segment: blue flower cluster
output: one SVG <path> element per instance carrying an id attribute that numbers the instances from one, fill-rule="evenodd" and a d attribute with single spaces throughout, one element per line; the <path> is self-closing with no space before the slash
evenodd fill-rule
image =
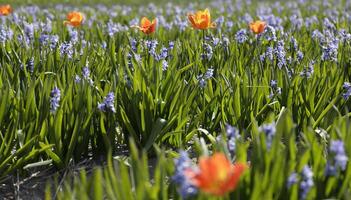
<path id="1" fill-rule="evenodd" d="M 51 113 L 55 113 L 60 105 L 59 106 L 60 101 L 61 93 L 58 87 L 54 87 L 50 94 L 50 111 Z"/>
<path id="2" fill-rule="evenodd" d="M 197 188 L 190 182 L 189 178 L 186 174 L 186 170 L 194 170 L 194 165 L 193 167 L 192 162 L 188 155 L 186 151 L 180 151 L 180 155 L 179 158 L 175 159 L 175 172 L 173 176 L 172 175 L 172 179 L 179 187 L 179 193 L 181 194 L 182 198 L 185 198 L 195 194 L 198 192 Z"/>
<path id="3" fill-rule="evenodd" d="M 105 97 L 103 102 L 98 104 L 98 109 L 103 112 L 110 112 L 108 111 L 115 113 L 116 111 L 114 105 L 114 101 L 115 97 L 113 92 L 109 92 L 106 97 Z"/>
<path id="4" fill-rule="evenodd" d="M 327 165 L 326 170 L 326 174 L 329 175 L 333 176 L 336 175 L 338 170 L 340 170 L 344 171 L 346 168 L 348 160 L 348 158 L 345 152 L 343 140 L 334 140 L 330 142 L 329 153 L 330 153 L 332 158 L 333 158 L 331 162 L 329 159 Z"/>
<path id="5" fill-rule="evenodd" d="M 274 136 L 276 132 L 276 126 L 275 122 L 273 122 L 269 124 L 263 124 L 263 125 L 259 127 L 259 131 L 265 134 L 266 136 L 266 144 L 268 149 L 270 149 L 273 141 Z"/>

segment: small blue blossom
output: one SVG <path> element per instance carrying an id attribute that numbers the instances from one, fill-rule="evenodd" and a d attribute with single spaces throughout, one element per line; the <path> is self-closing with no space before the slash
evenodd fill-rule
<path id="1" fill-rule="evenodd" d="M 31 73 L 35 72 L 34 71 L 34 58 L 33 57 L 31 58 L 27 61 L 26 66 L 27 71 L 29 71 Z"/>
<path id="2" fill-rule="evenodd" d="M 295 172 L 294 172 L 290 174 L 287 181 L 287 187 L 290 188 L 290 187 L 298 182 L 298 174 Z"/>
<path id="3" fill-rule="evenodd" d="M 314 61 L 311 61 L 308 66 L 309 67 L 305 67 L 301 73 L 300 71 L 300 76 L 308 78 L 310 78 L 314 72 Z"/>
<path id="4" fill-rule="evenodd" d="M 199 75 L 198 77 L 197 75 L 197 79 L 199 83 L 199 85 L 202 89 L 203 88 L 206 86 L 207 82 L 203 75 Z"/>
<path id="5" fill-rule="evenodd" d="M 270 47 L 267 47 L 265 54 L 267 59 L 268 57 L 269 61 L 273 62 L 274 56 L 274 49 L 273 48 L 269 46 Z"/>
<path id="6" fill-rule="evenodd" d="M 65 56 L 66 54 L 68 58 L 73 58 L 74 50 L 73 46 L 71 42 L 65 42 L 61 44 L 59 48 L 60 49 L 60 53 L 61 57 Z"/>
<path id="7" fill-rule="evenodd" d="M 232 152 L 234 152 L 236 147 L 236 141 L 241 138 L 239 130 L 235 127 L 232 126 L 228 124 L 226 124 L 226 132 L 228 143 L 227 141 L 228 146 L 228 150 Z"/>
<path id="8" fill-rule="evenodd" d="M 167 59 L 166 58 L 168 57 L 168 49 L 164 47 L 162 47 L 161 50 L 160 54 L 157 56 L 157 60 Z"/>
<path id="9" fill-rule="evenodd" d="M 278 68 L 280 69 L 284 66 L 286 66 L 286 52 L 284 46 L 284 42 L 283 40 L 279 40 L 277 44 L 277 46 L 276 46 L 274 51 L 276 56 L 278 60 Z"/>
<path id="10" fill-rule="evenodd" d="M 84 67 L 82 70 L 82 75 L 84 79 L 88 79 L 90 75 L 90 71 L 88 67 Z"/>
<path id="11" fill-rule="evenodd" d="M 109 92 L 111 93 L 108 93 L 106 97 L 105 97 L 103 102 L 98 104 L 98 109 L 103 112 L 106 112 L 110 111 L 114 113 L 116 112 L 114 105 L 114 101 L 115 97 L 113 92 Z"/>
<path id="12" fill-rule="evenodd" d="M 50 111 L 51 113 L 55 113 L 60 105 L 59 105 L 61 94 L 60 90 L 58 89 L 60 88 L 54 87 L 50 94 Z"/>
<path id="13" fill-rule="evenodd" d="M 214 69 L 213 68 L 209 68 L 209 70 L 208 68 L 204 76 L 205 79 L 209 79 L 213 77 Z"/>
<path id="14" fill-rule="evenodd" d="M 304 57 L 304 56 L 303 52 L 299 50 L 296 55 L 297 57 L 298 62 L 301 62 Z"/>
<path id="15" fill-rule="evenodd" d="M 328 42 L 326 46 L 322 46 L 323 53 L 322 54 L 322 61 L 332 61 L 336 62 L 337 61 L 338 51 L 339 40 L 337 39 L 331 40 L 333 41 Z"/>
<path id="16" fill-rule="evenodd" d="M 162 70 L 165 71 L 168 69 L 168 62 L 165 60 L 163 60 L 162 63 Z"/>
<path id="17" fill-rule="evenodd" d="M 298 49 L 298 44 L 296 39 L 292 36 L 290 40 L 290 43 L 295 51 Z"/>
<path id="18" fill-rule="evenodd" d="M 75 83 L 80 83 L 81 82 L 81 78 L 77 75 L 76 74 L 74 79 Z"/>
<path id="19" fill-rule="evenodd" d="M 246 29 L 240 29 L 235 35 L 235 40 L 240 44 L 242 44 L 248 40 L 248 37 Z"/>
<path id="20" fill-rule="evenodd" d="M 172 50 L 173 50 L 175 44 L 174 41 L 170 41 L 169 44 L 169 49 Z"/>
<path id="21" fill-rule="evenodd" d="M 211 59 L 213 55 L 213 51 L 211 45 L 210 45 L 206 43 L 203 45 L 203 47 L 205 52 L 206 53 L 202 54 L 202 58 L 204 59 L 211 60 Z"/>
<path id="22" fill-rule="evenodd" d="M 4 26 L 0 26 L 0 43 L 5 43 L 7 41 L 12 39 L 13 35 L 13 31 L 9 28 L 5 28 Z"/>
<path id="23" fill-rule="evenodd" d="M 267 25 L 264 32 L 264 38 L 269 41 L 274 41 L 274 43 L 277 39 L 276 35 L 276 31 L 274 27 L 269 25 Z"/>
<path id="24" fill-rule="evenodd" d="M 270 94 L 269 98 L 272 98 L 276 95 L 280 95 L 281 93 L 281 89 L 282 88 L 278 87 L 277 81 L 275 80 L 271 80 L 270 82 L 270 86 L 272 90 Z"/>
<path id="25" fill-rule="evenodd" d="M 347 161 L 348 163 L 348 158 L 345 152 L 344 145 L 343 141 L 341 140 L 334 140 L 333 142 L 332 140 L 329 149 L 330 153 L 333 154 L 334 158 L 334 163 L 335 167 L 340 169 L 344 171 L 346 169 Z"/>
<path id="26" fill-rule="evenodd" d="M 172 175 L 172 180 L 179 186 L 178 190 L 181 195 L 182 198 L 184 198 L 197 194 L 198 191 L 196 187 L 190 182 L 189 178 L 185 173 L 186 170 L 194 170 L 194 165 L 193 167 L 192 162 L 188 155 L 186 151 L 181 151 L 180 154 L 179 158 L 178 158 L 174 160 L 175 166 L 175 171 L 173 177 Z"/>
<path id="27" fill-rule="evenodd" d="M 259 131 L 265 134 L 266 136 L 266 144 L 268 149 L 270 149 L 273 141 L 273 138 L 276 132 L 276 126 L 275 122 L 273 122 L 269 124 L 263 124 L 263 125 L 259 127 Z"/>
<path id="28" fill-rule="evenodd" d="M 302 179 L 300 185 L 300 192 L 301 199 L 306 199 L 307 196 L 310 190 L 313 186 L 314 185 L 313 178 L 313 173 L 311 169 L 311 168 L 306 165 L 303 169 L 302 171 L 301 178 Z"/>
<path id="29" fill-rule="evenodd" d="M 130 41 L 130 44 L 132 51 L 136 52 L 137 50 L 137 39 L 136 41 L 133 37 Z"/>
<path id="30" fill-rule="evenodd" d="M 346 90 L 346 92 L 342 94 L 342 96 L 346 101 L 351 95 L 351 83 L 347 82 L 344 82 L 343 87 L 344 90 Z"/>

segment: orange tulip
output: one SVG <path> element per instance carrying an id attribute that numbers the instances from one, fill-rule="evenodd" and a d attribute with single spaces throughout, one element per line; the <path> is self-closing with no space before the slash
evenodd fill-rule
<path id="1" fill-rule="evenodd" d="M 216 153 L 211 157 L 204 157 L 200 158 L 199 163 L 199 172 L 194 172 L 193 174 L 189 173 L 191 182 L 201 190 L 206 193 L 214 195 L 221 196 L 230 191 L 234 190 L 238 183 L 243 172 L 246 170 L 247 166 L 246 164 L 239 163 L 233 164 L 229 161 L 223 153 Z"/>
<path id="2" fill-rule="evenodd" d="M 83 14 L 79 12 L 74 11 L 67 14 L 67 20 L 65 21 L 64 22 L 65 25 L 70 25 L 74 27 L 77 27 L 81 25 L 83 20 Z"/>
<path id="3" fill-rule="evenodd" d="M 249 25 L 250 28 L 252 32 L 256 33 L 254 34 L 259 34 L 263 32 L 264 32 L 264 30 L 266 26 L 266 22 L 258 20 L 259 21 L 251 22 Z"/>
<path id="4" fill-rule="evenodd" d="M 145 34 L 147 34 L 147 35 L 152 33 L 155 32 L 156 28 L 157 20 L 155 19 L 154 18 L 151 22 L 148 18 L 144 17 L 141 19 L 140 26 L 134 25 L 131 27 L 136 28 L 137 28 Z"/>
<path id="5" fill-rule="evenodd" d="M 190 13 L 189 15 L 188 13 L 188 18 L 193 28 L 198 29 L 204 30 L 210 28 L 215 28 L 216 26 L 217 25 L 213 22 L 211 22 L 211 18 L 210 13 L 208 9 L 203 10 L 205 11 L 198 11 L 194 14 Z"/>
<path id="6" fill-rule="evenodd" d="M 7 16 L 8 15 L 13 11 L 10 5 L 6 4 L 8 5 L 0 5 L 0 16 Z"/>

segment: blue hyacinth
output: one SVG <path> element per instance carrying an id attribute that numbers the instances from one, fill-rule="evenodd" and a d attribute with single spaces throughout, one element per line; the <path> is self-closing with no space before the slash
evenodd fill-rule
<path id="1" fill-rule="evenodd" d="M 348 160 L 348 158 L 345 152 L 343 140 L 335 140 L 330 142 L 329 153 L 331 154 L 332 160 L 328 160 L 328 162 L 326 168 L 326 174 L 329 175 L 334 175 L 336 174 L 338 170 L 340 170 L 344 171 L 346 168 Z"/>
<path id="2" fill-rule="evenodd" d="M 234 152 L 236 147 L 236 141 L 241 138 L 239 130 L 235 127 L 232 126 L 228 124 L 226 124 L 226 130 L 228 149 L 229 151 Z"/>
<path id="3" fill-rule="evenodd" d="M 270 149 L 273 141 L 274 136 L 276 132 L 276 126 L 275 122 L 273 122 L 269 124 L 263 124 L 263 125 L 259 127 L 259 131 L 265 134 L 266 136 L 266 144 L 268 149 Z"/>
<path id="4" fill-rule="evenodd" d="M 300 195 L 301 199 L 306 199 L 307 196 L 310 190 L 313 186 L 314 185 L 313 178 L 313 173 L 310 167 L 306 165 L 303 169 L 302 171 L 301 178 L 302 179 L 300 183 Z"/>
<path id="5" fill-rule="evenodd" d="M 194 165 L 193 167 L 192 162 L 188 155 L 186 151 L 180 151 L 180 157 L 174 160 L 175 164 L 175 171 L 173 176 L 172 177 L 173 182 L 175 182 L 179 187 L 178 189 L 180 193 L 182 198 L 184 198 L 188 197 L 197 193 L 197 189 L 190 181 L 188 176 L 186 176 L 185 171 L 188 170 L 194 170 Z"/>
<path id="6" fill-rule="evenodd" d="M 298 174 L 295 172 L 294 172 L 290 174 L 287 181 L 287 188 L 291 188 L 290 187 L 298 182 L 298 178 L 299 178 Z"/>
<path id="7" fill-rule="evenodd" d="M 235 40 L 240 44 L 242 44 L 248 40 L 248 37 L 246 29 L 240 29 L 235 35 Z"/>
<path id="8" fill-rule="evenodd" d="M 50 94 L 50 111 L 51 113 L 55 113 L 60 105 L 59 106 L 60 101 L 61 93 L 59 89 L 60 88 L 54 87 Z"/>
<path id="9" fill-rule="evenodd" d="M 111 93 L 108 93 L 106 97 L 105 97 L 103 102 L 98 104 L 98 109 L 103 112 L 110 112 L 108 111 L 115 113 L 116 111 L 114 105 L 114 101 L 115 97 L 113 92 L 109 92 Z"/>

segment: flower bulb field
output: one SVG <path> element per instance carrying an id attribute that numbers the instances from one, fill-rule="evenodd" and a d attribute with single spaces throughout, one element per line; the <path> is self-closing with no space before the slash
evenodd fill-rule
<path id="1" fill-rule="evenodd" d="M 278 200 L 351 199 L 351 111 L 351 0 L 318 0 L 266 1 L 246 0 L 146 1 L 78 0 L 71 1 L 14 0 L 0 2 L 0 199 L 83 199 L 152 200 L 171 199 Z"/>

